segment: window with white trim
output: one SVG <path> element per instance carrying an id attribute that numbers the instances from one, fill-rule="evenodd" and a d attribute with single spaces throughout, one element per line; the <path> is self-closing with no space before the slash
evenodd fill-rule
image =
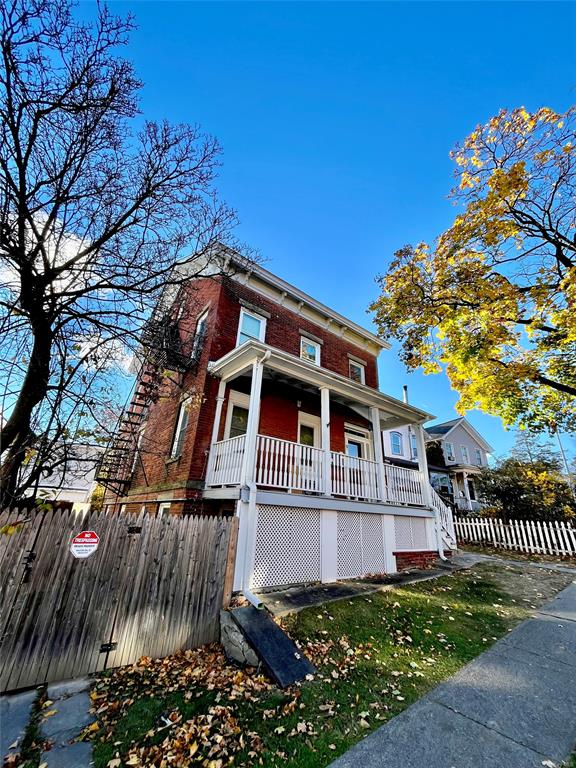
<path id="1" fill-rule="evenodd" d="M 161 517 L 165 514 L 169 514 L 171 506 L 171 502 L 160 502 L 158 508 L 157 517 Z"/>
<path id="2" fill-rule="evenodd" d="M 476 463 L 479 466 L 483 466 L 483 460 L 482 451 L 479 449 L 475 449 Z"/>
<path id="3" fill-rule="evenodd" d="M 365 384 L 365 365 L 353 360 L 349 360 L 349 377 L 354 381 L 361 384 Z"/>
<path id="4" fill-rule="evenodd" d="M 209 313 L 207 309 L 198 319 L 196 326 L 191 355 L 191 360 L 198 360 L 201 352 L 206 332 L 207 321 Z"/>
<path id="5" fill-rule="evenodd" d="M 390 433 L 392 455 L 401 456 L 403 455 L 403 435 L 399 432 L 394 431 Z"/>
<path id="6" fill-rule="evenodd" d="M 416 459 L 418 457 L 417 442 L 416 435 L 412 434 L 411 434 L 410 438 L 411 446 L 411 455 L 412 459 Z"/>
<path id="7" fill-rule="evenodd" d="M 189 405 L 186 401 L 180 404 L 172 445 L 170 456 L 171 458 L 175 458 L 181 455 L 184 443 L 185 436 L 189 418 Z"/>
<path id="8" fill-rule="evenodd" d="M 463 463 L 468 464 L 470 463 L 468 449 L 466 445 L 461 445 L 461 454 Z"/>
<path id="9" fill-rule="evenodd" d="M 246 394 L 231 390 L 229 396 L 224 435 L 225 439 L 236 437 L 246 434 L 249 410 L 250 397 Z"/>
<path id="10" fill-rule="evenodd" d="M 306 360 L 320 366 L 320 344 L 304 336 L 301 336 L 300 341 L 300 358 Z"/>
<path id="11" fill-rule="evenodd" d="M 446 459 L 450 461 L 455 461 L 454 447 L 452 443 L 447 441 L 445 441 L 444 446 L 444 450 Z"/>
<path id="12" fill-rule="evenodd" d="M 370 431 L 358 426 L 345 424 L 345 442 L 346 454 L 351 457 L 372 460 L 372 440 Z"/>
<path id="13" fill-rule="evenodd" d="M 237 342 L 238 346 L 248 341 L 253 340 L 264 342 L 265 338 L 266 318 L 244 308 L 242 308 L 240 314 Z"/>

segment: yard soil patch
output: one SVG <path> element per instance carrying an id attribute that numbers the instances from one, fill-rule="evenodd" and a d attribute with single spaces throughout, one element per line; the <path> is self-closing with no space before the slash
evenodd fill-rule
<path id="1" fill-rule="evenodd" d="M 119 768 L 144 765 L 165 768 L 200 765 L 209 768 L 259 765 L 288 768 L 322 768 L 366 734 L 405 709 L 435 685 L 450 676 L 573 580 L 571 574 L 486 562 L 469 569 L 429 581 L 306 609 L 282 620 L 282 624 L 318 669 L 318 673 L 302 684 L 282 692 L 255 670 L 240 670 L 227 662 L 217 644 L 158 660 L 143 659 L 140 664 L 116 670 L 97 679 L 91 692 L 100 729 L 93 735 L 95 768 Z"/>

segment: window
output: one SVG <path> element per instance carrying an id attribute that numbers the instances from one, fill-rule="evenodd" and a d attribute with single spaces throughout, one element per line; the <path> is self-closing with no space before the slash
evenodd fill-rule
<path id="1" fill-rule="evenodd" d="M 172 445 L 171 458 L 175 458 L 181 455 L 183 447 L 189 416 L 189 410 L 188 403 L 184 402 L 180 406 Z"/>
<path id="2" fill-rule="evenodd" d="M 261 316 L 242 308 L 240 313 L 237 346 L 251 340 L 264 341 L 265 335 L 266 319 Z"/>
<path id="3" fill-rule="evenodd" d="M 469 464 L 469 455 L 467 446 L 463 445 L 461 445 L 461 451 L 462 459 L 463 463 L 468 464 Z"/>
<path id="4" fill-rule="evenodd" d="M 455 459 L 454 450 L 454 445 L 450 442 L 445 442 L 444 447 L 445 455 L 447 460 L 452 461 L 456 460 Z"/>
<path id="5" fill-rule="evenodd" d="M 169 514 L 171 506 L 171 502 L 161 502 L 160 504 L 159 502 L 157 517 L 161 517 L 165 514 Z"/>
<path id="6" fill-rule="evenodd" d="M 479 466 L 483 466 L 483 460 L 482 453 L 480 449 L 475 449 L 476 463 Z"/>
<path id="7" fill-rule="evenodd" d="M 201 353 L 206 332 L 206 328 L 208 315 L 208 311 L 205 311 L 198 319 L 196 326 L 191 355 L 191 360 L 198 360 Z"/>
<path id="8" fill-rule="evenodd" d="M 391 432 L 391 447 L 393 455 L 402 456 L 403 454 L 403 437 L 401 433 L 397 432 Z"/>
<path id="9" fill-rule="evenodd" d="M 417 443 L 416 436 L 412 433 L 410 438 L 411 446 L 411 456 L 413 459 L 417 458 L 418 454 L 417 449 Z"/>
<path id="10" fill-rule="evenodd" d="M 249 396 L 243 393 L 231 390 L 230 392 L 227 411 L 227 415 L 224 435 L 225 439 L 236 437 L 246 434 L 249 409 Z"/>
<path id="11" fill-rule="evenodd" d="M 320 344 L 306 337 L 301 337 L 300 346 L 300 357 L 303 359 L 320 366 Z"/>
<path id="12" fill-rule="evenodd" d="M 358 362 L 351 360 L 349 362 L 349 377 L 354 381 L 361 384 L 365 384 L 365 366 Z"/>
<path id="13" fill-rule="evenodd" d="M 345 425 L 345 437 L 346 455 L 356 458 L 372 459 L 372 448 L 371 433 L 368 431 L 353 425 Z"/>

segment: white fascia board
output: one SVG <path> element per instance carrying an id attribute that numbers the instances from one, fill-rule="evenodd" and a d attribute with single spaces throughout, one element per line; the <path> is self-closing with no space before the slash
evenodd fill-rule
<path id="1" fill-rule="evenodd" d="M 476 442 L 488 453 L 493 453 L 493 448 L 477 431 L 464 417 L 461 422 L 461 425 Z"/>
<path id="2" fill-rule="evenodd" d="M 209 364 L 209 372 L 221 378 L 227 379 L 248 368 L 254 360 L 262 359 L 266 355 L 266 365 L 293 377 L 307 382 L 319 388 L 327 387 L 334 392 L 369 407 L 378 407 L 395 418 L 386 422 L 394 426 L 424 422 L 434 418 L 430 414 L 393 398 L 365 385 L 354 382 L 346 377 L 315 365 L 291 354 L 256 341 L 248 341 L 228 353 L 218 360 Z"/>
<path id="3" fill-rule="evenodd" d="M 434 517 L 434 513 L 430 509 L 371 502 L 356 501 L 331 497 L 315 496 L 310 496 L 302 494 L 291 494 L 286 492 L 257 490 L 256 503 L 277 506 L 285 506 L 297 508 L 328 510 L 348 512 L 360 512 L 384 515 L 397 515 L 428 518 Z"/>

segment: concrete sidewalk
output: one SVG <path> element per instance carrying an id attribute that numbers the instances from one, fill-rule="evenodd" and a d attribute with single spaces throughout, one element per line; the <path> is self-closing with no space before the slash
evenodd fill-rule
<path id="1" fill-rule="evenodd" d="M 331 768 L 485 768 L 553 768 L 568 759 L 576 744 L 576 583 L 557 594 L 556 598 L 465 667 L 459 673 L 360 742 L 331 764 Z"/>

